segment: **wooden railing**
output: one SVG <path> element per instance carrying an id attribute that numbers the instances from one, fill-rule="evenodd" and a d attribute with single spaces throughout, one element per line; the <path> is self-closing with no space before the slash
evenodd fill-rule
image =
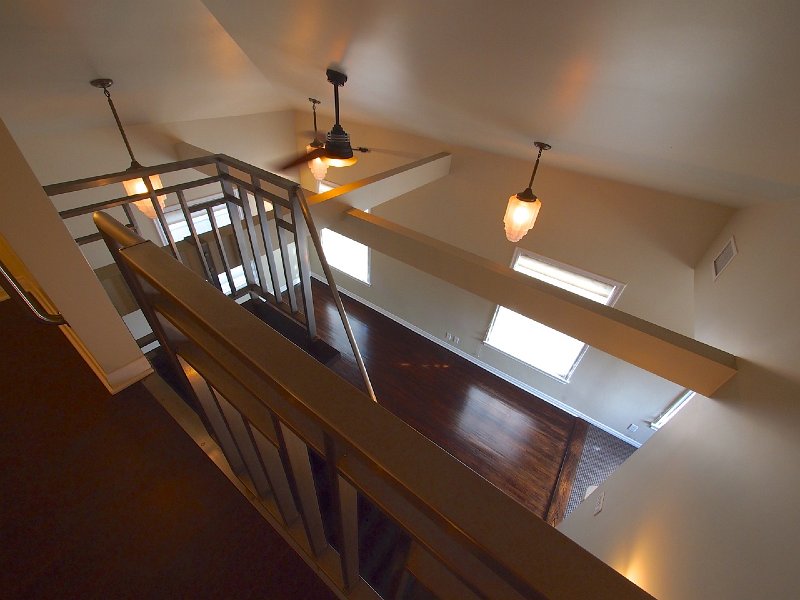
<path id="1" fill-rule="evenodd" d="M 162 251 L 107 216 L 99 214 L 94 218 L 168 355 L 184 393 L 202 408 L 204 418 L 231 466 L 262 501 L 306 555 L 323 571 L 342 597 L 373 598 L 378 594 L 364 581 L 359 535 L 359 498 L 365 498 L 408 536 L 410 545 L 387 597 L 401 597 L 409 573 L 444 598 L 476 598 L 629 599 L 650 598 L 647 594 L 521 506 L 353 386 L 322 365 Z M 313 467 L 315 455 L 324 459 L 324 495 Z M 320 496 L 330 497 L 329 509 L 321 507 Z"/>

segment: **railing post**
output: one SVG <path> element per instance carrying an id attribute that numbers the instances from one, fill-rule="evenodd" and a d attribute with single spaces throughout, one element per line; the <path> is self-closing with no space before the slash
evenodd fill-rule
<path id="1" fill-rule="evenodd" d="M 283 301 L 280 286 L 280 281 L 274 254 L 274 247 L 269 227 L 269 219 L 264 206 L 265 199 L 260 192 L 260 180 L 253 174 L 251 174 L 251 182 L 255 190 L 256 208 L 263 241 L 273 294 L 276 303 L 280 304 Z M 273 205 L 273 216 L 275 210 Z"/>
<path id="2" fill-rule="evenodd" d="M 263 295 L 267 295 L 266 279 L 261 258 L 261 254 L 250 208 L 250 202 L 247 190 L 240 186 L 237 187 L 240 202 L 241 201 L 245 224 L 247 231 L 247 235 L 254 259 L 254 264 L 258 282 L 258 286 Z"/>
<path id="3" fill-rule="evenodd" d="M 309 237 L 307 224 L 304 217 L 299 198 L 297 188 L 290 191 L 291 213 L 294 226 L 295 249 L 299 272 L 304 315 L 306 319 L 306 326 L 309 338 L 314 338 L 316 334 L 316 325 L 310 275 L 311 269 L 310 264 L 308 242 Z"/>
<path id="4" fill-rule="evenodd" d="M 289 480 L 296 503 L 300 510 L 300 514 L 309 544 L 314 554 L 319 557 L 328 546 L 325 536 L 321 512 L 311 469 L 307 446 L 300 438 L 284 425 L 273 414 L 273 421 L 278 440 L 278 446 L 281 459 L 284 465 L 284 470 L 289 476 Z"/>
<path id="5" fill-rule="evenodd" d="M 307 204 L 301 188 L 295 187 L 295 194 L 305 222 L 307 223 L 308 229 L 333 298 L 340 316 L 344 329 L 352 350 L 367 392 L 371 399 L 377 403 L 377 399 L 356 340 L 350 324 L 330 267 L 326 258 L 319 233 L 314 223 L 313 217 Z"/>
<path id="6" fill-rule="evenodd" d="M 240 474 L 246 470 L 244 461 L 238 448 L 221 409 L 202 375 L 183 359 L 179 355 L 178 360 L 196 398 L 201 406 L 226 459 L 235 473 Z"/>
<path id="7" fill-rule="evenodd" d="M 346 591 L 352 590 L 360 580 L 359 567 L 358 509 L 356 489 L 345 480 L 339 473 L 337 468 L 338 460 L 343 453 L 331 436 L 325 434 L 325 455 L 326 467 L 333 503 L 333 509 L 335 525 L 335 534 L 340 556 L 342 575 Z"/>
<path id="8" fill-rule="evenodd" d="M 226 278 L 229 284 L 230 290 L 230 295 L 234 296 L 236 292 L 235 282 L 232 275 L 231 264 L 224 246 L 224 244 L 214 213 L 213 209 L 207 207 L 206 212 L 212 228 L 213 235 L 220 253 L 220 257 L 222 261 L 225 272 Z"/>
<path id="9" fill-rule="evenodd" d="M 295 227 L 294 224 L 288 222 L 283 218 L 282 211 L 288 211 L 291 215 L 291 210 L 278 205 L 274 205 L 273 209 L 275 216 L 276 227 L 285 281 L 287 286 L 286 293 L 289 300 L 290 311 L 295 314 L 298 310 L 298 306 L 294 286 L 293 277 L 289 249 L 289 245 L 294 238 Z M 290 238 L 289 233 L 293 236 Z"/>
<path id="10" fill-rule="evenodd" d="M 141 178 L 145 185 L 157 217 L 157 222 L 160 227 L 162 232 L 166 238 L 169 246 L 173 255 L 179 262 L 184 263 L 181 257 L 159 202 L 157 194 L 153 186 L 149 175 L 143 175 Z"/>
<path id="11" fill-rule="evenodd" d="M 244 233 L 241 222 L 240 205 L 243 205 L 245 200 L 237 199 L 232 184 L 226 178 L 229 173 L 228 167 L 217 160 L 217 167 L 220 179 L 220 183 L 224 193 L 227 206 L 236 243 L 241 261 L 243 272 L 248 286 L 256 286 L 256 276 L 253 271 L 255 259 L 245 239 Z M 250 297 L 255 300 L 256 294 L 250 290 Z"/>
<path id="12" fill-rule="evenodd" d="M 266 436 L 251 426 L 250 430 L 261 457 L 263 465 L 273 491 L 274 498 L 285 524 L 290 525 L 295 522 L 299 515 L 296 508 L 289 481 L 283 467 L 278 449 L 270 443 Z M 274 436 L 277 440 L 277 434 L 273 431 Z"/>
<path id="13" fill-rule="evenodd" d="M 220 282 L 216 277 L 203 250 L 202 244 L 193 221 L 193 216 L 189 208 L 183 191 L 179 190 L 176 193 L 180 207 L 185 219 L 202 265 L 206 277 L 210 283 L 221 290 Z"/>

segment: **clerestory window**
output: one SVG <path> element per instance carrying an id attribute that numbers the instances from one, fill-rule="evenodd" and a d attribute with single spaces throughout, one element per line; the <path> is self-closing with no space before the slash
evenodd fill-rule
<path id="1" fill-rule="evenodd" d="M 564 382 L 568 381 L 588 347 L 585 343 L 502 306 L 498 306 L 484 341 L 490 346 Z M 623 288 L 623 284 L 517 248 L 512 264 L 514 270 L 602 304 L 614 305 Z"/>

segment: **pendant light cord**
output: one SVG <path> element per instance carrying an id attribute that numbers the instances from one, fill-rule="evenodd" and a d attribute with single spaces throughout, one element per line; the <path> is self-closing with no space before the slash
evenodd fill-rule
<path id="1" fill-rule="evenodd" d="M 107 99 L 118 128 L 125 144 L 127 150 L 131 159 L 131 169 L 136 168 L 142 168 L 142 165 L 136 161 L 129 142 L 111 97 L 111 95 L 107 87 L 104 88 L 104 93 Z"/>
<path id="2" fill-rule="evenodd" d="M 313 121 L 314 127 L 314 131 L 315 141 L 318 137 L 318 131 L 317 120 L 316 105 L 317 103 L 312 101 Z"/>
<path id="3" fill-rule="evenodd" d="M 542 147 L 539 147 L 537 158 L 535 162 L 530 180 L 528 187 L 528 189 L 532 189 L 532 185 L 536 174 L 538 169 L 539 164 L 543 149 Z"/>

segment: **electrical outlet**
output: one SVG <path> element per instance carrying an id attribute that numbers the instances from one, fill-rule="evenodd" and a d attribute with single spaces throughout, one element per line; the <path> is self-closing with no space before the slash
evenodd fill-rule
<path id="1" fill-rule="evenodd" d="M 595 499 L 593 515 L 597 515 L 601 512 L 603 508 L 605 492 L 601 490 L 601 492 Z"/>
<path id="2" fill-rule="evenodd" d="M 454 337 L 452 338 L 455 345 L 458 345 L 460 342 L 460 338 L 456 336 L 452 336 Z"/>
<path id="3" fill-rule="evenodd" d="M 633 423 L 631 423 L 627 428 L 628 431 L 631 432 L 636 432 L 639 428 L 639 426 Z"/>
<path id="4" fill-rule="evenodd" d="M 452 341 L 453 339 L 453 334 L 447 330 L 445 338 L 448 341 Z"/>

